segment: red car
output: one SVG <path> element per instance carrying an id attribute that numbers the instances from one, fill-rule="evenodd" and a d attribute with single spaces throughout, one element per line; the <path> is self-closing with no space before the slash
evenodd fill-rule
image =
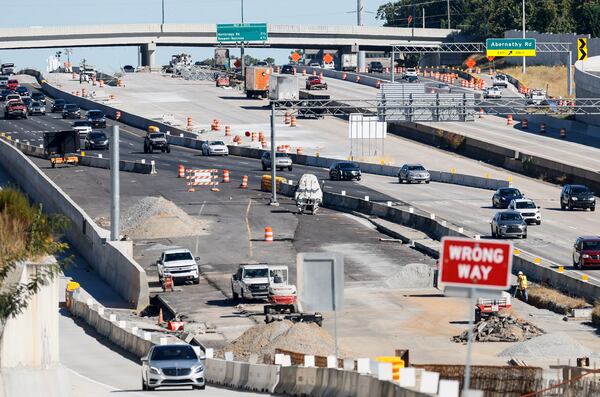
<path id="1" fill-rule="evenodd" d="M 17 89 L 19 87 L 19 83 L 18 80 L 14 79 L 9 79 L 7 83 L 7 88 L 13 91 Z"/>
<path id="2" fill-rule="evenodd" d="M 577 238 L 573 248 L 573 266 L 580 269 L 587 267 L 600 266 L 600 236 L 586 236 Z"/>
<path id="3" fill-rule="evenodd" d="M 318 89 L 327 89 L 327 83 L 322 80 L 319 76 L 309 76 L 307 80 L 306 81 L 306 88 L 307 90 Z"/>

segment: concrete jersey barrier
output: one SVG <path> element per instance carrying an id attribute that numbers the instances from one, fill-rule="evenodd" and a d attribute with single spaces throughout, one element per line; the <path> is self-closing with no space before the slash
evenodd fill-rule
<path id="1" fill-rule="evenodd" d="M 95 223 L 84 211 L 29 159 L 17 149 L 5 141 L 0 140 L 0 160 L 9 174 L 32 200 L 42 203 L 46 212 L 62 214 L 70 220 L 70 226 L 66 232 L 66 236 L 71 244 L 90 264 L 106 282 L 110 285 L 137 310 L 141 312 L 149 303 L 149 297 L 148 284 L 145 271 L 132 257 L 132 241 L 109 241 L 109 231 L 98 227 Z"/>

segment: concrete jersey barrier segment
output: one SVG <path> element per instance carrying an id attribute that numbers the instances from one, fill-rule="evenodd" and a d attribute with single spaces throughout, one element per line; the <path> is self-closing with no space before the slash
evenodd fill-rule
<path id="1" fill-rule="evenodd" d="M 148 284 L 145 271 L 132 257 L 132 241 L 109 241 L 109 231 L 98 227 L 95 223 L 85 212 L 28 158 L 16 148 L 0 139 L 0 160 L 9 174 L 19 185 L 22 190 L 34 201 L 42 203 L 45 212 L 62 214 L 70 220 L 70 226 L 66 232 L 66 236 L 71 245 L 84 257 L 105 281 L 111 286 L 139 312 L 149 304 L 149 297 Z"/>

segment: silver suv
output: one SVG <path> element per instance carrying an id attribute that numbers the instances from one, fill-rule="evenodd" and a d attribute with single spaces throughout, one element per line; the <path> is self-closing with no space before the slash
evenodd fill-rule
<path id="1" fill-rule="evenodd" d="M 293 168 L 293 163 L 291 158 L 289 157 L 287 153 L 276 152 L 275 165 L 277 169 L 282 170 L 286 168 L 291 172 Z M 261 159 L 262 169 L 266 171 L 271 168 L 271 151 L 267 151 L 263 153 Z"/>
<path id="2" fill-rule="evenodd" d="M 430 181 L 431 177 L 430 173 L 426 170 L 424 166 L 420 164 L 406 164 L 401 167 L 399 171 L 398 176 L 399 183 L 409 182 L 424 182 L 428 184 Z"/>
<path id="3" fill-rule="evenodd" d="M 148 354 L 141 359 L 142 363 L 142 389 L 151 391 L 158 387 L 190 386 L 194 389 L 205 389 L 205 385 L 204 366 L 192 346 L 188 344 L 174 344 L 170 345 L 156 345 L 150 348 Z"/>
<path id="4" fill-rule="evenodd" d="M 516 237 L 527 238 L 527 224 L 519 212 L 515 211 L 499 211 L 494 217 L 491 222 L 491 233 L 493 238 L 512 237 Z"/>

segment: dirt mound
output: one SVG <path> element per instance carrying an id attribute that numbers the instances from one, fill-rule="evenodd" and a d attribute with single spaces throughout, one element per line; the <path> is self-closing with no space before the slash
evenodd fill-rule
<path id="1" fill-rule="evenodd" d="M 525 341 L 540 335 L 544 334 L 544 331 L 532 324 L 522 319 L 516 318 L 509 315 L 499 315 L 497 316 L 491 316 L 474 325 L 473 330 L 473 341 L 482 342 L 518 342 Z M 468 338 L 468 330 L 466 330 L 459 335 L 452 337 L 452 341 L 459 343 L 467 342 Z"/>
<path id="2" fill-rule="evenodd" d="M 121 218 L 121 224 L 123 233 L 134 239 L 179 237 L 204 235 L 207 234 L 208 222 L 197 219 L 189 215 L 172 202 L 161 197 L 145 197 L 125 212 Z"/>
<path id="3" fill-rule="evenodd" d="M 294 323 L 287 320 L 277 321 L 267 324 L 259 324 L 249 329 L 238 338 L 225 346 L 221 351 L 217 353 L 217 357 L 223 357 L 225 352 L 233 352 L 236 360 L 247 361 L 251 355 L 256 355 L 259 363 L 271 363 L 275 354 L 275 349 L 282 349 L 307 354 L 326 356 L 334 354 L 334 340 L 332 336 L 319 326 L 313 323 Z"/>
<path id="4" fill-rule="evenodd" d="M 512 345 L 498 354 L 498 356 L 505 357 L 516 357 L 533 358 L 537 357 L 544 358 L 572 358 L 589 356 L 594 354 L 591 350 L 582 345 L 577 341 L 572 338 L 565 333 L 558 332 L 556 333 L 549 333 L 533 339 Z"/>

